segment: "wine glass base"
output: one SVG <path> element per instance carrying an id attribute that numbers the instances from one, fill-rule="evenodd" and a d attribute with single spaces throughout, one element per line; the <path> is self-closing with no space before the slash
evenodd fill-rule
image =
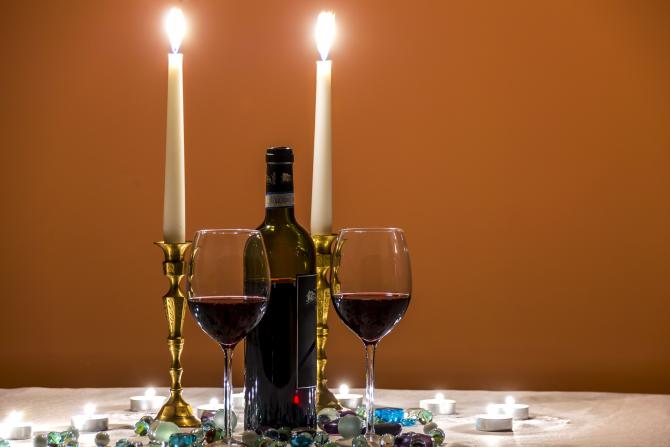
<path id="1" fill-rule="evenodd" d="M 252 446 L 248 446 L 245 444 L 240 440 L 236 439 L 233 437 L 229 438 L 220 440 L 210 444 L 211 446 L 220 447 L 232 446 L 233 447 L 254 447 Z"/>

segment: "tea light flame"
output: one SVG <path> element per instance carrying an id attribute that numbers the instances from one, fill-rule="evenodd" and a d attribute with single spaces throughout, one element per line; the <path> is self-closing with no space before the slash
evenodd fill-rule
<path id="1" fill-rule="evenodd" d="M 87 403 L 84 407 L 84 414 L 89 417 L 95 414 L 96 409 L 96 405 L 91 403 Z"/>
<path id="2" fill-rule="evenodd" d="M 318 50 L 321 56 L 322 60 L 326 60 L 335 37 L 336 28 L 335 25 L 335 16 L 333 12 L 322 11 L 318 17 L 315 32 L 315 38 Z"/>
<path id="3" fill-rule="evenodd" d="M 174 6 L 166 15 L 165 26 L 173 53 L 177 53 L 181 44 L 186 31 L 186 21 L 183 13 L 181 9 Z"/>
<path id="4" fill-rule="evenodd" d="M 349 386 L 346 384 L 341 384 L 339 387 L 339 394 L 341 394 L 345 395 L 349 394 L 350 390 Z"/>
<path id="5" fill-rule="evenodd" d="M 440 400 L 444 400 L 444 394 L 440 392 L 439 392 L 435 394 L 435 399 Z"/>
<path id="6" fill-rule="evenodd" d="M 486 413 L 489 415 L 494 415 L 498 414 L 498 410 L 495 404 L 488 404 L 486 408 Z"/>
<path id="7" fill-rule="evenodd" d="M 20 411 L 12 410 L 5 419 L 4 423 L 5 422 L 8 425 L 14 425 L 20 422 L 23 418 L 23 412 Z"/>
<path id="8" fill-rule="evenodd" d="M 514 405 L 516 402 L 513 396 L 507 396 L 505 399 L 505 404 L 509 406 Z"/>
<path id="9" fill-rule="evenodd" d="M 211 406 L 217 405 L 219 404 L 219 400 L 216 398 L 211 398 L 209 402 L 209 405 L 213 405 Z"/>
<path id="10" fill-rule="evenodd" d="M 156 396 L 156 391 L 153 387 L 149 387 L 151 388 L 146 389 L 144 395 L 148 398 L 152 398 Z"/>

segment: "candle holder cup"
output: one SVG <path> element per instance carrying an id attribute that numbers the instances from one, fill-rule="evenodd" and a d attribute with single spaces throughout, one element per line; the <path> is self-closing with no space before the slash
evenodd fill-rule
<path id="1" fill-rule="evenodd" d="M 183 399 L 181 379 L 183 371 L 180 359 L 184 343 L 182 335 L 184 319 L 186 308 L 186 298 L 180 288 L 180 283 L 185 274 L 185 252 L 191 246 L 190 242 L 177 243 L 155 242 L 163 251 L 165 258 L 163 265 L 163 271 L 169 282 L 169 289 L 163 297 L 164 309 L 168 324 L 168 334 L 167 343 L 171 358 L 170 377 L 171 381 L 170 390 L 170 396 L 158 412 L 156 419 L 162 421 L 174 422 L 178 427 L 200 427 L 200 422 L 193 413 L 191 406 Z"/>
<path id="2" fill-rule="evenodd" d="M 336 239 L 336 235 L 311 235 L 316 249 L 317 299 L 317 335 L 316 339 L 317 357 L 317 411 L 326 408 L 342 409 L 340 404 L 328 387 L 325 369 L 327 361 L 325 346 L 327 341 L 329 329 L 327 323 L 328 310 L 331 298 L 329 281 L 327 277 L 328 271 L 331 265 L 332 247 L 332 243 Z"/>

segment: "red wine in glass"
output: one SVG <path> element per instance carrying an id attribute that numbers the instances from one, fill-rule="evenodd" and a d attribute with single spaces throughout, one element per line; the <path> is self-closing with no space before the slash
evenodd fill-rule
<path id="1" fill-rule="evenodd" d="M 408 307 L 410 300 L 410 294 L 398 293 L 374 293 L 347 293 L 337 294 L 333 296 L 334 307 L 339 316 L 346 325 L 366 343 L 376 343 L 393 329 L 396 324 L 402 319 Z"/>
<path id="2" fill-rule="evenodd" d="M 248 334 L 258 323 L 264 315 L 268 301 L 267 297 L 259 296 L 203 296 L 190 298 L 188 302 L 192 314 L 203 331 L 222 346 L 232 348 Z"/>

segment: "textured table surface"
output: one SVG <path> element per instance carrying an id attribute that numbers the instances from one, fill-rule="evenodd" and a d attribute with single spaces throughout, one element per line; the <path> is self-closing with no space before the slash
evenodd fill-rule
<path id="1" fill-rule="evenodd" d="M 623 394 L 571 392 L 522 392 L 458 391 L 442 390 L 446 398 L 456 399 L 456 414 L 451 416 L 437 416 L 435 420 L 446 433 L 445 446 L 535 446 L 540 445 L 563 446 L 670 446 L 670 395 Z M 89 402 L 96 403 L 99 413 L 109 414 L 112 442 L 120 438 L 133 436 L 132 425 L 142 414 L 129 412 L 129 396 L 143 394 L 142 388 L 69 389 L 21 388 L 17 389 L 0 389 L 0 416 L 16 409 L 24 412 L 24 418 L 34 423 L 36 432 L 65 429 L 69 424 L 70 416 L 82 412 L 83 405 Z M 487 403 L 502 402 L 507 394 L 513 394 L 518 402 L 530 405 L 531 419 L 514 423 L 514 433 L 482 433 L 474 430 L 474 415 L 484 412 Z M 386 406 L 417 407 L 420 399 L 431 398 L 437 390 L 428 391 L 412 390 L 376 390 L 376 404 Z M 206 403 L 213 397 L 221 398 L 223 392 L 216 388 L 187 388 L 184 396 L 194 407 Z M 82 434 L 80 441 L 83 447 L 93 446 L 93 434 Z M 31 441 L 12 441 L 13 446 L 28 446 Z M 420 425 L 410 430 L 422 431 Z M 159 390 L 159 394 L 166 394 L 166 390 Z M 362 394 L 362 390 L 351 390 Z"/>

